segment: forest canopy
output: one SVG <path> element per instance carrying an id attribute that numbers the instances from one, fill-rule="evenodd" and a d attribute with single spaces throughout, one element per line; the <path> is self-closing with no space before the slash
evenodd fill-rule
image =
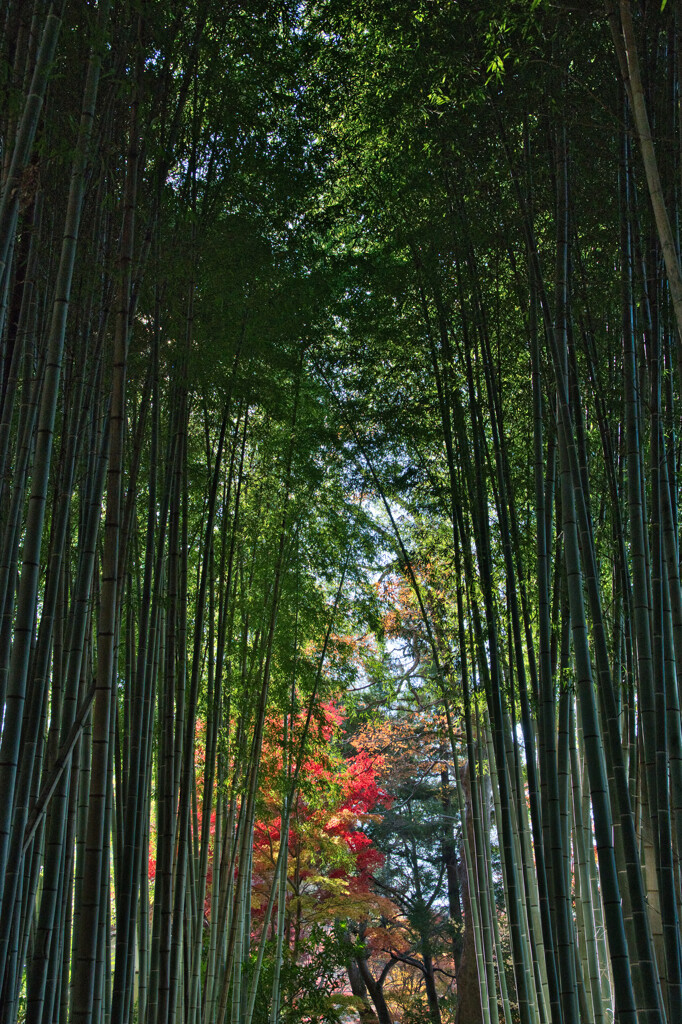
<path id="1" fill-rule="evenodd" d="M 676 1024 L 682 1020 L 682 593 L 679 531 L 682 377 L 682 3 L 678 0 L 563 0 L 219 2 L 215 0 L 1 0 L 0 27 L 0 1024 Z"/>

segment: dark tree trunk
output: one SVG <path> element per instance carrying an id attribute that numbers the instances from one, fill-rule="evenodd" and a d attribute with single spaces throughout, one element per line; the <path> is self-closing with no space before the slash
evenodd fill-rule
<path id="1" fill-rule="evenodd" d="M 359 961 L 353 957 L 347 964 L 347 970 L 352 993 L 357 998 L 363 1001 L 357 1008 L 360 1018 L 361 1024 L 380 1024 L 379 1019 L 373 1009 L 369 1001 L 367 987 L 361 975 L 359 967 Z"/>

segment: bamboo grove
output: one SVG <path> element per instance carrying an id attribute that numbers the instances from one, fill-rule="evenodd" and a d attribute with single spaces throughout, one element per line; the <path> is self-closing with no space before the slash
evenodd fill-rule
<path id="1" fill-rule="evenodd" d="M 682 591 L 679 531 L 682 376 L 682 5 L 676 0 L 458 2 L 162 3 L 157 0 L 2 0 L 0 79 L 0 1024 L 293 1024 L 301 1021 L 388 1024 L 675 1024 L 682 1019 L 682 671 Z"/>

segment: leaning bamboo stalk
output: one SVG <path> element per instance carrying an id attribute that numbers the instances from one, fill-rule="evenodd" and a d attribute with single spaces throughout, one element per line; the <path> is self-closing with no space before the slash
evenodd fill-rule
<path id="1" fill-rule="evenodd" d="M 22 850 L 34 774 L 37 774 L 43 742 L 44 712 L 48 698 L 50 653 L 54 645 L 54 660 L 59 664 L 58 636 L 52 637 L 60 608 L 65 603 L 60 592 L 63 578 L 62 563 L 69 519 L 69 510 L 77 450 L 78 422 L 80 413 L 77 393 L 66 432 L 60 463 L 63 486 L 54 503 L 50 555 L 43 599 L 43 606 L 36 647 L 31 666 L 31 689 L 22 729 L 22 749 L 18 770 L 9 853 L 9 864 L 3 887 L 3 911 L 0 917 L 0 961 L 4 964 L 12 926 L 21 916 L 20 904 L 14 902 L 21 897 L 20 879 L 23 873 Z M 14 998 L 9 994 L 18 987 L 18 979 L 4 971 L 6 986 L 3 1001 Z M 53 887 L 57 882 L 52 873 L 44 871 L 42 891 L 55 895 Z M 51 736 L 55 735 L 61 711 L 53 699 L 51 703 Z M 53 681 L 53 698 L 61 693 L 61 687 Z M 46 897 L 40 904 L 46 914 L 50 900 Z M 59 861 L 61 851 L 58 844 L 56 857 Z M 57 679 L 56 666 L 52 676 Z"/>
<path id="2" fill-rule="evenodd" d="M 209 944 L 203 998 L 203 1006 L 202 1023 L 207 1024 L 212 1020 L 214 1001 L 216 966 L 219 942 L 218 933 L 218 897 L 221 886 L 221 869 L 223 834 L 222 821 L 226 802 L 223 793 L 225 783 L 224 756 L 219 753 L 217 772 L 217 787 L 211 885 L 211 906 Z"/>
<path id="3" fill-rule="evenodd" d="M 157 512 L 155 485 L 150 488 L 145 557 L 145 576 L 142 593 L 143 607 L 140 620 L 140 641 L 138 647 L 134 689 L 130 697 L 131 708 L 130 748 L 127 759 L 129 784 L 123 800 L 122 835 L 125 842 L 117 888 L 117 907 L 116 962 L 112 1000 L 112 1011 L 115 1019 L 126 1020 L 132 997 L 136 920 L 143 846 L 139 838 L 144 831 L 150 777 L 144 770 L 150 763 L 157 672 L 156 650 L 162 587 L 170 482 L 168 478 L 161 497 L 155 557 L 154 552 L 154 529 Z M 134 460 L 139 463 L 139 453 Z"/>
<path id="4" fill-rule="evenodd" d="M 117 887 L 117 913 L 124 923 L 117 930 L 117 947 L 119 932 L 126 930 L 127 977 L 123 985 L 129 1007 L 133 1004 L 133 980 L 136 926 L 140 936 L 140 1000 L 138 1011 L 142 1020 L 142 1003 L 146 1004 L 148 985 L 148 898 L 144 898 L 148 885 L 148 867 L 147 858 L 151 784 L 153 717 L 158 676 L 161 609 L 161 592 L 164 580 L 164 562 L 169 500 L 169 478 L 166 479 L 158 511 L 159 521 L 157 526 L 157 468 L 159 437 L 158 366 L 158 332 L 154 331 L 151 376 L 152 413 L 150 457 L 149 495 L 140 614 L 138 630 L 139 639 L 134 676 L 131 666 L 126 675 L 134 680 L 129 697 L 132 725 L 127 728 L 131 748 L 128 758 L 128 784 L 120 802 L 124 804 L 122 834 L 125 844 Z M 139 436 L 146 419 L 143 411 L 138 428 L 132 467 L 129 476 L 129 494 L 134 491 L 142 444 Z M 130 897 L 133 891 L 137 894 L 139 886 L 141 907 L 137 913 L 137 900 Z M 118 1006 L 121 996 L 115 991 L 112 995 L 112 1005 Z M 141 402 L 148 401 L 146 385 Z M 121 551 L 118 563 L 123 566 L 124 556 Z M 129 531 L 132 514 L 126 516 Z M 142 843 L 137 836 L 138 827 L 142 834 Z M 132 601 L 128 599 L 132 619 Z"/>
<path id="5" fill-rule="evenodd" d="M 59 37 L 66 0 L 56 0 L 51 4 L 45 20 L 28 93 L 25 100 L 16 135 L 10 163 L 0 201 L 0 282 L 4 283 L 5 275 L 9 274 L 8 255 L 13 244 L 21 191 L 21 179 L 30 158 Z"/>
<path id="6" fill-rule="evenodd" d="M 63 882 L 63 869 L 62 860 L 65 855 L 66 813 L 73 790 L 70 771 L 66 771 L 60 780 L 56 799 L 52 801 L 47 832 L 38 928 L 38 941 L 44 950 L 50 949 L 50 958 L 33 959 L 27 977 L 27 1020 L 38 1020 L 43 1013 L 44 987 L 47 981 L 46 971 L 52 958 L 59 889 Z M 49 641 L 44 638 L 52 632 L 57 599 L 56 581 L 64 572 L 63 562 L 79 434 L 79 411 L 77 405 L 72 414 L 75 421 L 71 428 L 70 448 L 61 468 L 64 494 L 54 513 L 54 546 L 50 568 L 50 577 L 46 583 L 34 668 L 34 685 L 39 692 L 40 684 L 46 685 L 49 672 Z M 54 701 L 51 709 L 55 722 L 60 721 L 62 742 L 72 727 L 76 704 L 75 697 L 81 677 L 80 664 L 76 663 L 67 678 L 61 681 L 65 697 L 70 697 L 68 704 L 65 699 L 60 715 Z M 14 827 L 17 838 L 23 836 L 28 810 L 27 804 Z M 59 678 L 53 664 L 53 685 Z M 53 637 L 53 649 L 56 645 L 57 637 Z"/>
<path id="7" fill-rule="evenodd" d="M 298 751 L 289 791 L 285 798 L 285 814 L 281 821 L 280 844 L 266 909 L 263 921 L 259 946 L 256 962 L 248 993 L 244 1018 L 244 1024 L 251 1024 L 254 1010 L 259 980 L 273 908 L 278 891 L 280 876 L 284 875 L 287 857 L 290 813 L 297 800 L 299 778 L 304 762 L 306 744 L 329 644 L 340 599 L 342 595 L 348 564 L 346 558 L 330 616 L 314 682 L 309 699 L 306 717 L 298 746 Z"/>
<path id="8" fill-rule="evenodd" d="M 110 437 L 103 561 L 98 628 L 97 684 L 93 714 L 93 742 L 84 888 L 78 947 L 75 951 L 72 1014 L 73 1024 L 90 1024 L 101 1005 L 100 988 L 103 984 L 101 969 L 104 953 L 98 938 L 105 923 L 101 914 L 108 903 L 104 901 L 103 886 L 108 874 L 108 863 L 103 863 L 107 844 L 107 824 L 111 810 L 111 790 L 110 753 L 113 749 L 111 737 L 116 711 L 114 675 L 118 628 L 118 562 L 121 527 L 123 459 L 131 271 L 133 254 L 135 215 L 139 169 L 139 81 L 131 112 L 119 261 L 119 278 L 116 325 L 114 339 L 110 423 Z"/>
<path id="9" fill-rule="evenodd" d="M 204 906 L 210 839 L 210 827 L 218 738 L 221 725 L 223 676 L 228 623 L 227 602 L 232 594 L 232 581 L 236 532 L 239 510 L 244 445 L 239 446 L 240 414 L 233 430 L 230 460 L 222 497 L 221 557 L 218 574 L 221 585 L 217 643 L 214 660 L 215 579 L 212 566 L 209 590 L 209 633 L 208 700 L 209 716 L 207 720 L 206 763 L 202 809 L 201 842 L 197 901 L 199 908 Z M 193 942 L 189 1018 L 198 1020 L 200 1008 L 199 989 L 203 936 L 202 930 L 197 927 Z M 230 544 L 226 541 L 236 461 L 241 446 L 241 458 L 236 485 L 234 513 L 231 523 Z M 229 418 L 229 401 L 224 418 Z"/>
<path id="10" fill-rule="evenodd" d="M 495 977 L 492 952 L 493 940 L 490 931 L 490 924 L 496 913 L 493 890 L 489 887 L 485 863 L 485 842 L 482 811 L 476 779 L 475 739 L 471 708 L 471 692 L 465 628 L 463 587 L 461 579 L 461 552 L 460 545 L 461 525 L 454 521 L 453 526 L 454 556 L 457 581 L 457 610 L 461 676 L 464 707 L 467 761 L 472 809 L 474 850 L 467 834 L 464 844 L 465 857 L 469 883 L 469 894 L 474 925 L 474 937 L 483 1019 L 491 1024 L 497 1019 L 497 1003 Z M 453 759 L 455 755 L 454 734 L 449 706 L 446 702 L 447 720 Z M 460 814 L 466 823 L 466 810 L 463 791 L 458 783 L 457 789 Z M 464 547 L 466 561 L 470 556 L 467 543 Z M 475 893 L 472 885 L 476 881 Z"/>
<path id="11" fill-rule="evenodd" d="M 16 579 L 19 560 L 23 510 L 27 486 L 29 482 L 29 462 L 33 451 L 35 422 L 38 414 L 39 402 L 43 379 L 44 359 L 41 359 L 35 379 L 26 387 L 21 405 L 17 435 L 17 450 L 14 479 L 5 520 L 0 552 L 0 700 L 5 707 L 10 676 L 17 592 Z"/>
<path id="12" fill-rule="evenodd" d="M 448 412 L 442 415 L 442 423 L 448 457 L 452 511 L 452 520 L 456 573 L 458 579 L 462 578 L 460 563 L 461 555 L 459 536 L 466 540 L 463 550 L 468 580 L 473 580 L 474 576 L 469 538 L 464 526 L 461 507 L 458 500 L 458 479 L 454 469 L 454 450 L 451 426 L 451 405 L 443 403 L 443 395 L 449 392 L 441 386 L 437 359 L 434 364 L 442 409 Z M 428 637 L 435 665 L 442 681 L 442 674 L 437 644 L 416 576 L 390 505 L 370 457 L 363 447 L 352 422 L 344 416 L 346 422 L 357 443 L 381 499 L 410 579 Z M 479 985 L 482 997 L 489 1000 L 488 1016 L 492 1018 L 496 1012 L 495 983 L 492 955 L 481 958 L 485 961 L 486 982 L 484 977 L 483 964 L 478 962 Z M 466 660 L 465 656 L 466 646 L 463 609 L 462 588 L 458 586 L 458 616 L 460 640 L 460 656 L 463 668 L 463 685 L 465 696 L 465 709 L 468 708 L 468 691 L 465 672 Z M 340 404 L 333 387 L 318 366 L 316 368 L 336 402 Z M 469 452 L 466 446 L 462 449 L 463 464 L 469 468 Z M 481 913 L 482 930 L 490 919 L 490 914 Z M 483 838 L 477 845 L 477 856 L 483 857 Z M 476 626 L 480 627 L 477 607 L 474 601 L 473 607 Z M 485 869 L 481 863 L 478 873 L 479 879 L 486 879 Z M 470 764 L 475 764 L 472 744 L 469 751 Z M 485 893 L 487 887 L 483 884 L 478 894 Z M 456 402 L 456 391 L 448 394 Z M 467 735 L 472 736 L 470 724 L 467 728 Z M 480 817 L 474 812 L 474 824 Z"/>
<path id="13" fill-rule="evenodd" d="M 618 1011 L 634 1023 L 636 1010 L 632 988 L 632 981 L 611 832 L 611 817 L 600 726 L 596 706 L 582 590 L 582 574 L 577 537 L 579 523 L 586 566 L 585 573 L 592 616 L 601 693 L 607 704 L 607 730 L 614 740 L 609 745 L 609 756 L 615 766 L 617 806 L 628 854 L 628 876 L 637 918 L 638 968 L 646 988 L 646 1007 L 656 1021 L 660 1018 L 657 977 L 652 957 L 651 944 L 626 776 L 624 770 L 617 715 L 613 713 L 613 693 L 603 626 L 598 578 L 589 521 L 585 507 L 577 458 L 573 444 L 573 428 L 563 374 L 562 339 L 553 333 L 551 310 L 542 284 L 542 275 L 532 227 L 511 158 L 510 164 L 530 256 L 539 286 L 541 303 L 557 383 L 561 446 L 567 464 L 562 473 L 563 479 L 569 471 L 574 485 L 563 487 L 564 520 L 571 540 L 571 550 L 567 558 L 572 627 L 582 713 L 600 859 L 600 869 L 605 895 L 604 902 Z"/>
<path id="14" fill-rule="evenodd" d="M 258 777 L 269 686 L 274 634 L 276 624 L 284 545 L 286 533 L 286 513 L 282 525 L 271 604 L 270 618 L 265 646 L 265 659 L 262 669 L 262 680 L 255 710 L 256 718 L 253 739 L 250 745 L 249 770 L 242 812 L 244 823 L 237 861 L 238 869 L 236 884 L 236 897 L 230 927 L 226 963 L 226 970 L 217 1018 L 219 1024 L 223 1024 L 227 1010 L 228 992 L 227 982 L 237 963 L 241 962 L 243 943 L 245 888 L 250 860 L 249 851 L 252 838 Z M 241 1013 L 241 972 L 235 976 L 232 1004 L 233 1020 L 238 1008 Z"/>
<path id="15" fill-rule="evenodd" d="M 33 215 L 30 232 L 30 241 L 22 289 L 21 303 L 11 361 L 3 399 L 0 423 L 0 504 L 3 500 L 8 481 L 8 464 L 11 447 L 12 422 L 17 395 L 19 391 L 20 376 L 28 367 L 28 357 L 34 342 L 37 298 L 36 292 L 39 252 L 43 222 L 44 195 L 42 191 L 36 196 L 33 206 Z"/>
<path id="16" fill-rule="evenodd" d="M 504 741 L 502 682 L 498 634 L 492 589 L 490 537 L 490 525 L 484 484 L 486 477 L 481 447 L 480 411 L 476 395 L 470 353 L 465 349 L 465 355 L 470 408 L 474 419 L 473 444 L 477 483 L 472 498 L 475 538 L 480 577 L 483 585 L 483 595 L 488 636 L 488 651 L 483 649 L 482 639 L 478 641 L 480 670 L 484 681 L 490 711 L 500 804 L 500 820 L 505 880 L 507 888 L 507 903 L 510 925 L 519 1011 L 523 1023 L 535 1019 L 535 1008 L 528 986 L 528 963 L 523 916 L 523 904 L 519 896 L 519 883 L 512 817 L 511 794 Z M 470 443 L 461 437 L 460 444 Z"/>
<path id="17" fill-rule="evenodd" d="M 278 862 L 279 874 L 277 890 L 277 902 L 276 941 L 269 1018 L 269 1024 L 278 1024 L 281 998 L 281 973 L 283 958 L 284 937 L 286 914 L 286 896 L 287 888 L 289 843 L 288 834 L 282 826 L 280 833 L 280 848 L 278 852 Z M 295 651 L 291 693 L 290 712 L 286 711 L 283 718 L 283 742 L 282 746 L 283 768 L 286 783 L 290 783 L 292 762 L 289 718 L 292 726 L 295 707 L 295 691 L 297 640 L 297 631 L 295 627 L 294 644 Z M 287 798 L 289 787 L 288 784 L 284 794 L 280 820 L 289 820 L 290 809 Z M 296 624 L 298 621 L 298 604 L 296 614 Z M 280 858 L 282 862 L 279 868 Z"/>
<path id="18" fill-rule="evenodd" d="M 675 872 L 673 863 L 668 760 L 667 690 L 671 684 L 666 675 L 664 608 L 664 589 L 665 585 L 661 531 L 661 502 L 668 499 L 661 496 L 662 482 L 661 462 L 665 461 L 661 424 L 660 339 L 656 336 L 652 349 L 650 375 L 651 393 L 652 535 L 652 575 L 654 652 L 656 744 L 655 754 L 656 786 L 655 802 L 657 833 L 653 838 L 657 847 L 656 864 L 664 942 L 667 982 L 665 989 L 667 1009 L 672 1020 L 682 1016 L 682 972 Z"/>
<path id="19" fill-rule="evenodd" d="M 492 915 L 492 922 L 495 950 L 495 957 L 498 968 L 498 977 L 505 1024 L 510 1024 L 513 1019 L 504 964 L 504 950 L 501 936 L 499 919 L 495 908 Z M 538 1019 L 541 1023 L 547 1020 L 545 1008 L 541 990 L 537 987 L 538 999 Z M 494 883 L 492 869 L 492 856 L 485 858 L 488 871 L 488 887 L 490 891 L 494 892 Z"/>
<path id="20" fill-rule="evenodd" d="M 183 771 L 180 787 L 180 804 L 178 814 L 178 833 L 180 840 L 175 876 L 174 923 L 173 941 L 171 948 L 171 986 L 169 1008 L 169 1023 L 174 1020 L 180 946 L 182 909 L 185 897 L 188 850 L 187 845 L 189 826 L 191 785 L 194 762 L 193 757 L 194 751 L 196 711 L 201 661 L 201 650 L 211 551 L 211 542 L 229 406 L 227 405 L 223 414 L 208 505 L 208 512 L 204 536 L 198 597 L 195 617 L 194 644 L 188 701 Z"/>
<path id="21" fill-rule="evenodd" d="M 575 732 L 575 711 L 571 700 L 569 729 L 570 739 L 570 756 L 573 823 L 573 835 L 575 847 L 574 861 L 579 882 L 579 897 L 576 901 L 576 909 L 582 924 L 580 934 L 586 949 L 586 961 L 590 986 L 591 1003 L 595 1024 L 600 1024 L 605 1019 L 604 1012 L 609 1006 L 604 1006 L 600 980 L 601 972 L 596 937 L 596 926 L 587 858 L 586 833 L 582 812 L 581 776 Z M 590 843 L 589 855 L 592 855 L 591 842 L 591 835 L 589 835 Z"/>
<path id="22" fill-rule="evenodd" d="M 3 59 L 8 60 L 13 41 L 15 48 L 12 70 L 12 81 L 15 88 L 26 91 L 28 83 L 34 67 L 39 34 L 37 30 L 38 9 L 36 5 L 25 5 L 15 5 L 15 12 L 19 22 L 17 26 L 12 26 L 11 15 L 11 5 L 7 5 L 6 20 L 4 27 L 3 50 Z M 2 127 L 4 139 L 13 139 L 16 133 L 19 111 L 13 113 L 10 109 L 3 118 Z M 4 188 L 12 156 L 12 151 L 9 146 L 4 154 L 0 171 L 0 184 Z"/>
<path id="23" fill-rule="evenodd" d="M 170 426 L 171 436 L 168 443 L 168 469 L 169 514 L 165 577 L 165 613 L 160 623 L 160 669 L 157 705 L 158 733 L 156 776 L 156 805 L 157 817 L 156 864 L 150 968 L 149 1018 L 152 1024 L 166 1024 L 170 986 L 170 961 L 173 899 L 173 860 L 176 831 L 176 793 L 174 784 L 175 766 L 175 677 L 182 674 L 184 664 L 179 653 L 178 623 L 179 617 L 181 544 L 180 535 L 182 471 L 187 431 L 187 407 L 184 388 L 176 397 Z M 163 547 L 158 552 L 162 558 Z"/>
<path id="24" fill-rule="evenodd" d="M 508 600 L 522 714 L 532 820 L 535 834 L 535 870 L 532 875 L 539 891 L 543 939 L 540 944 L 532 942 L 532 950 L 543 958 L 540 972 L 548 985 L 548 957 L 552 984 L 548 989 L 555 994 L 554 1014 L 559 1012 L 553 944 L 554 940 L 547 891 L 554 872 L 547 872 L 545 864 L 545 847 L 553 854 L 552 831 L 546 824 L 555 806 L 550 788 L 549 813 L 541 817 L 536 769 L 535 738 L 528 705 L 525 660 L 522 644 L 515 564 L 519 566 L 518 541 L 513 502 L 511 498 L 507 448 L 500 404 L 500 390 L 496 377 L 474 256 L 472 251 L 469 260 L 479 311 L 479 327 L 499 494 L 497 501 L 502 545 L 507 577 Z M 536 494 L 537 559 L 539 583 L 540 641 L 540 704 L 542 711 L 540 734 L 546 740 L 540 744 L 543 780 L 551 784 L 554 751 L 554 705 L 549 658 L 549 614 L 547 572 L 547 548 L 545 536 L 545 503 L 542 461 L 542 395 L 539 386 L 539 359 L 536 328 L 531 322 L 533 363 L 534 427 L 534 447 Z M 527 894 L 530 899 L 527 861 L 522 861 Z M 558 914 L 562 904 L 559 893 L 552 902 Z M 547 839 L 543 839 L 542 824 L 546 825 Z M 529 926 L 535 927 L 534 917 L 530 915 Z M 523 580 L 519 573 L 519 582 L 523 596 Z M 511 551 L 516 546 L 516 561 Z M 529 646 L 529 660 L 534 647 Z"/>
<path id="25" fill-rule="evenodd" d="M 234 877 L 234 861 L 237 849 L 237 840 L 231 843 L 234 830 L 236 807 L 236 787 L 238 779 L 239 764 L 238 759 L 234 766 L 229 807 L 225 814 L 226 827 L 222 832 L 216 816 L 216 845 L 214 851 L 214 874 L 212 888 L 211 941 L 204 999 L 204 1021 L 212 1021 L 218 997 L 219 955 L 226 932 L 231 931 L 227 916 L 231 898 L 231 887 Z M 230 588 L 226 586 L 222 595 L 219 622 L 218 662 L 215 670 L 221 677 L 225 645 L 233 633 L 238 581 L 234 568 L 241 505 L 248 421 L 248 408 L 244 412 L 233 514 L 230 522 L 229 504 L 223 501 L 223 515 L 221 553 L 221 578 L 225 578 L 226 530 L 230 523 L 229 555 L 227 557 L 227 576 L 230 581 L 236 576 Z M 226 685 L 227 697 L 226 719 L 227 747 L 224 757 L 224 764 L 229 765 L 230 758 L 231 698 L 230 662 L 228 660 Z M 235 436 L 233 452 L 237 449 Z M 219 797 L 221 791 L 219 779 Z"/>
<path id="26" fill-rule="evenodd" d="M 0 811 L 0 876 L 4 876 L 9 840 L 9 818 L 14 791 L 29 658 L 38 598 L 40 556 L 56 414 L 67 318 L 85 188 L 85 176 L 101 66 L 101 44 L 99 40 L 92 52 L 85 83 L 81 117 L 71 173 L 68 201 L 47 349 L 47 358 L 38 419 L 31 492 L 25 534 L 22 575 L 17 598 L 17 610 L 6 700 L 5 720 L 0 751 L 0 787 L 7 796 Z M 59 29 L 58 10 L 51 10 L 48 20 L 53 37 L 52 54 Z M 100 11 L 102 33 L 108 19 L 108 3 L 104 2 Z M 0 213 L 0 225 L 3 225 L 4 205 Z M 0 226 L 0 252 L 4 243 Z M 7 188 L 13 180 L 10 170 Z M 12 203 L 18 203 L 18 197 L 12 196 Z M 18 159 L 22 157 L 17 143 Z"/>
<path id="27" fill-rule="evenodd" d="M 514 768 L 515 815 L 518 829 L 518 841 L 517 846 L 525 896 L 526 917 L 529 940 L 529 951 L 533 968 L 533 973 L 539 1016 L 541 1024 L 549 1019 L 549 1004 L 545 954 L 542 933 L 538 886 L 529 827 L 528 811 L 526 801 L 526 789 L 523 782 L 516 721 L 505 713 L 508 759 Z M 513 678 L 509 683 L 513 701 Z"/>
<path id="28" fill-rule="evenodd" d="M 682 386 L 682 272 L 663 190 L 644 92 L 630 0 L 619 0 L 620 19 L 617 15 L 613 0 L 606 0 L 606 11 L 623 79 L 628 96 L 645 172 L 649 196 L 654 215 L 658 237 L 664 261 L 679 338 L 675 347 L 678 381 Z"/>
<path id="29" fill-rule="evenodd" d="M 526 899 L 518 895 L 518 913 L 521 930 L 523 958 L 522 967 L 524 974 L 524 985 L 529 997 L 529 1007 L 532 1015 L 529 1019 L 539 1021 L 541 1011 L 542 999 L 536 987 L 536 979 L 533 969 Z M 482 728 L 489 767 L 496 823 L 499 831 L 503 816 L 500 794 L 499 774 L 490 721 L 488 715 L 484 713 Z M 510 867 L 505 862 L 508 852 L 501 843 L 500 850 L 505 882 L 510 876 Z M 514 828 L 514 871 L 519 862 L 520 850 L 517 830 Z M 488 863 L 491 859 L 490 836 L 488 827 L 485 834 L 486 848 L 486 871 L 488 871 Z M 501 948 L 497 948 L 497 961 L 498 975 L 504 969 Z M 505 887 L 505 901 L 508 907 L 511 897 L 509 891 Z M 523 889 L 523 882 L 519 879 L 517 883 L 517 890 Z"/>

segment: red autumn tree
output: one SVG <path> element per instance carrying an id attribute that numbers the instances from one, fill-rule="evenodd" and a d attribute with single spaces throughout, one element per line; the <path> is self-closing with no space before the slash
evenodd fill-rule
<path id="1" fill-rule="evenodd" d="M 371 892 L 370 885 L 373 874 L 382 863 L 383 855 L 375 849 L 364 827 L 390 799 L 378 780 L 382 760 L 361 749 L 349 757 L 343 757 L 339 742 L 344 712 L 332 701 L 323 704 L 310 724 L 298 784 L 298 791 L 289 821 L 288 846 L 286 941 L 296 955 L 311 925 L 330 922 L 339 917 L 354 917 L 372 901 L 382 901 Z M 254 832 L 254 925 L 258 924 L 258 913 L 267 900 L 281 840 L 283 779 L 281 729 L 271 722 L 263 758 L 264 798 Z M 306 716 L 302 711 L 295 719 L 292 746 L 296 751 Z"/>

